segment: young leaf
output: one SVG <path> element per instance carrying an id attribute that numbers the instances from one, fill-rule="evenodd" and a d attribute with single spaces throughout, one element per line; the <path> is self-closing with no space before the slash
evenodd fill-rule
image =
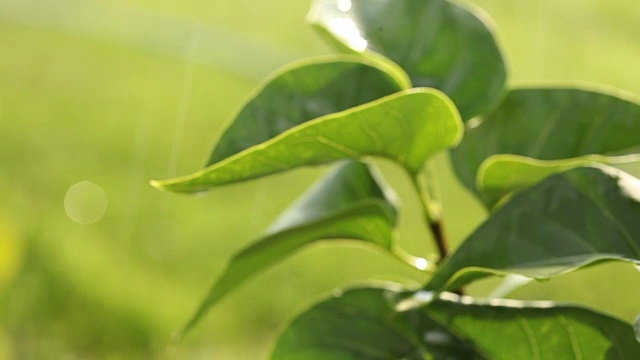
<path id="1" fill-rule="evenodd" d="M 440 268 L 426 286 L 427 290 L 438 290 L 456 289 L 476 279 L 491 273 L 496 274 L 514 273 L 537 279 L 544 279 L 604 260 L 640 261 L 640 180 L 616 169 L 602 166 L 574 169 L 550 177 L 535 186 L 516 195 L 476 230 Z"/>
<path id="2" fill-rule="evenodd" d="M 234 256 L 220 277 L 216 281 L 201 306 L 185 328 L 185 333 L 203 317 L 210 307 L 249 278 L 289 256 L 300 248 L 320 240 L 337 239 L 351 239 L 378 246 L 389 251 L 393 251 L 393 231 L 396 221 L 395 195 L 372 174 L 370 167 L 363 163 L 349 160 L 338 166 L 285 211 L 274 223 L 262 238 Z"/>
<path id="3" fill-rule="evenodd" d="M 351 289 L 338 296 L 316 305 L 295 319 L 281 335 L 272 354 L 272 360 L 359 359 L 516 359 L 521 360 L 562 359 L 634 359 L 640 356 L 640 345 L 634 339 L 632 326 L 612 317 L 581 307 L 555 304 L 550 302 L 529 302 L 493 299 L 486 302 L 469 297 L 463 297 L 444 292 L 440 297 L 403 311 L 397 311 L 393 299 L 401 294 L 398 286 L 389 286 Z"/>
<path id="4" fill-rule="evenodd" d="M 465 121 L 484 112 L 503 95 L 506 76 L 505 64 L 488 23 L 489 17 L 478 8 L 458 5 L 445 0 L 316 0 L 308 16 L 309 21 L 318 31 L 341 51 L 375 56 L 379 54 L 389 58 L 406 70 L 415 86 L 435 87 L 449 95 L 457 105 Z"/>
<path id="5" fill-rule="evenodd" d="M 212 187 L 256 178 L 306 165 L 323 164 L 346 158 L 360 158 L 364 156 L 380 156 L 395 160 L 411 174 L 416 174 L 426 159 L 435 153 L 453 146 L 458 143 L 462 134 L 462 125 L 455 107 L 447 97 L 436 89 L 417 88 L 403 91 L 345 111 L 321 117 L 290 129 L 263 143 L 251 147 L 191 175 L 171 180 L 151 182 L 157 188 L 179 192 L 194 192 L 206 190 Z"/>
<path id="6" fill-rule="evenodd" d="M 208 165 L 214 164 L 255 145 L 262 143 L 291 128 L 321 116 L 345 110 L 357 106 L 410 87 L 409 79 L 402 70 L 393 69 L 388 60 L 365 59 L 353 56 L 328 56 L 296 62 L 282 69 L 264 82 L 236 116 L 221 136 L 212 152 Z"/>
<path id="7" fill-rule="evenodd" d="M 466 131 L 464 141 L 452 153 L 453 166 L 461 181 L 471 190 L 476 192 L 476 176 L 482 162 L 492 155 L 501 154 L 510 154 L 524 156 L 540 160 L 558 160 L 569 159 L 573 162 L 592 160 L 610 162 L 633 161 L 633 157 L 615 158 L 624 155 L 640 153 L 640 101 L 626 97 L 620 97 L 584 89 L 553 88 L 512 89 L 497 110 L 488 115 L 479 125 Z"/>

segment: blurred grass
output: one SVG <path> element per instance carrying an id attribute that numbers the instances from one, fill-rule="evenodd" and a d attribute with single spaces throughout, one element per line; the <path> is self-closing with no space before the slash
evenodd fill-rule
<path id="1" fill-rule="evenodd" d="M 263 74 L 295 58 L 328 52 L 303 21 L 309 3 L 303 1 L 255 2 L 160 1 L 138 0 L 76 3 L 70 1 L 0 0 L 0 193 L 3 197 L 0 213 L 0 358 L 17 359 L 132 359 L 136 358 L 243 359 L 264 358 L 278 330 L 291 316 L 333 288 L 370 277 L 424 281 L 424 277 L 377 252 L 345 246 L 315 246 L 280 265 L 246 285 L 216 307 L 191 336 L 175 348 L 170 345 L 171 333 L 185 322 L 231 254 L 260 234 L 273 218 L 324 169 L 307 169 L 219 189 L 199 198 L 161 193 L 146 185 L 149 179 L 187 173 L 201 167 L 217 133 Z M 640 94 L 639 46 L 640 24 L 634 20 L 640 6 L 629 0 L 578 0 L 526 2 L 476 0 L 495 20 L 499 38 L 509 60 L 512 84 L 577 80 L 599 82 Z M 627 265 L 608 265 L 522 288 L 515 295 L 522 298 L 548 298 L 585 302 L 630 319 L 640 311 L 635 301 L 640 295 L 637 272 Z M 482 210 L 454 180 L 443 154 L 438 161 L 447 228 L 456 245 L 484 218 Z M 102 187 L 108 198 L 106 215 L 94 225 L 79 225 L 66 216 L 63 202 L 67 188 L 85 179 Z M 403 197 L 402 245 L 419 255 L 431 251 L 406 179 L 392 164 L 381 162 L 382 168 Z M 475 294 L 487 293 L 495 280 L 471 287 Z"/>

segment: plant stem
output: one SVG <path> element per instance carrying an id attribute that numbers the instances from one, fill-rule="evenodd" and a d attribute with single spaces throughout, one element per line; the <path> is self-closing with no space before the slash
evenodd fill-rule
<path id="1" fill-rule="evenodd" d="M 432 176 L 430 162 L 427 162 L 422 170 L 417 174 L 412 177 L 413 184 L 420 198 L 424 216 L 432 234 L 440 256 L 440 262 L 447 257 L 449 252 L 447 240 L 442 221 L 442 212 L 440 203 L 436 200 L 434 187 L 436 182 L 434 177 Z"/>

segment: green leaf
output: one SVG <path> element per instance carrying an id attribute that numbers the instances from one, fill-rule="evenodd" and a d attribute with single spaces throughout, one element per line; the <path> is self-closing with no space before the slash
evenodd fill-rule
<path id="1" fill-rule="evenodd" d="M 474 280 L 490 274 L 503 275 L 513 273 L 537 279 L 544 279 L 601 261 L 614 260 L 640 262 L 640 180 L 624 172 L 608 167 L 600 166 L 574 169 L 550 177 L 535 186 L 516 195 L 508 202 L 491 215 L 489 219 L 476 230 L 438 270 L 426 286 L 427 290 L 457 289 Z"/>
<path id="2" fill-rule="evenodd" d="M 320 240 L 335 239 L 350 239 L 378 246 L 390 252 L 395 252 L 393 241 L 393 232 L 396 222 L 395 194 L 377 179 L 368 165 L 354 161 L 345 161 L 338 166 L 285 211 L 274 223 L 262 238 L 234 256 L 220 277 L 216 281 L 202 304 L 184 330 L 187 331 L 198 322 L 213 305 L 246 280 L 294 253 L 298 249 Z"/>
<path id="3" fill-rule="evenodd" d="M 514 158 L 508 158 L 508 163 L 491 160 L 490 156 L 498 154 L 512 154 L 540 160 L 563 160 L 570 159 L 568 163 L 550 163 L 551 167 L 568 168 L 590 161 L 613 163 L 636 160 L 637 158 L 623 156 L 640 153 L 640 101 L 622 93 L 617 96 L 591 90 L 575 88 L 533 88 L 511 90 L 499 108 L 479 122 L 478 126 L 466 130 L 464 141 L 452 153 L 454 169 L 464 185 L 474 192 L 478 191 L 476 181 L 481 186 L 488 180 L 476 176 L 488 176 L 477 174 L 484 160 L 490 163 L 484 167 L 484 172 L 491 165 L 491 171 L 499 176 L 506 175 L 504 187 L 509 188 L 510 182 L 523 180 L 507 175 L 513 166 L 525 167 L 529 170 L 531 161 L 524 160 L 524 165 L 515 163 Z M 540 169 L 539 175 L 554 173 L 556 169 Z M 496 194 L 489 194 L 487 203 L 495 202 Z M 494 175 L 492 187 L 498 185 Z M 533 173 L 529 171 L 523 175 L 529 176 Z"/>
<path id="4" fill-rule="evenodd" d="M 554 174 L 574 168 L 598 163 L 607 164 L 626 164 L 640 162 L 640 154 L 611 157 L 599 155 L 590 155 L 562 160 L 539 160 L 517 155 L 500 154 L 491 156 L 482 163 L 478 171 L 476 186 L 485 204 L 492 207 L 509 194 L 529 187 Z"/>
<path id="5" fill-rule="evenodd" d="M 212 187 L 256 178 L 302 166 L 323 164 L 346 158 L 360 158 L 364 156 L 378 156 L 392 159 L 401 165 L 412 175 L 418 172 L 427 158 L 436 153 L 458 143 L 462 134 L 462 125 L 455 107 L 447 97 L 436 89 L 417 88 L 403 91 L 345 111 L 321 117 L 290 129 L 263 143 L 251 147 L 191 175 L 167 181 L 153 181 L 153 185 L 161 189 L 180 192 L 194 192 L 206 190 Z"/>
<path id="6" fill-rule="evenodd" d="M 410 87 L 409 79 L 401 69 L 394 69 L 388 60 L 365 59 L 354 56 L 329 56 L 299 61 L 283 68 L 265 81 L 243 107 L 220 137 L 210 157 L 208 165 L 214 164 L 255 145 L 262 143 L 291 128 L 321 116 L 345 110 L 357 106 Z"/>
<path id="7" fill-rule="evenodd" d="M 635 321 L 635 328 L 636 338 L 639 343 L 640 341 L 640 316 L 638 316 Z"/>
<path id="8" fill-rule="evenodd" d="M 427 345 L 424 339 L 429 330 L 445 338 L 446 342 L 433 349 L 434 353 L 445 354 L 457 359 L 482 359 L 467 342 L 448 332 L 438 323 L 427 317 L 417 319 L 413 325 L 406 313 L 396 312 L 393 299 L 403 290 L 398 286 L 387 285 L 383 288 L 359 288 L 335 292 L 335 297 L 315 305 L 292 321 L 277 341 L 271 357 L 272 360 L 306 360 L 397 359 L 418 360 L 425 359 Z"/>
<path id="9" fill-rule="evenodd" d="M 394 61 L 406 70 L 415 86 L 435 87 L 449 95 L 460 109 L 463 119 L 467 120 L 484 112 L 498 101 L 504 91 L 506 73 L 504 61 L 492 33 L 489 17 L 480 8 L 459 5 L 443 0 L 316 0 L 308 16 L 309 22 L 340 51 L 378 57 L 382 55 Z"/>
<path id="10" fill-rule="evenodd" d="M 488 359 L 517 359 L 521 360 L 564 359 L 633 359 L 640 358 L 640 345 L 634 339 L 632 326 L 620 320 L 584 307 L 556 304 L 549 302 L 530 302 L 490 299 L 484 301 L 445 292 L 440 300 L 421 308 L 421 314 L 447 326 L 448 330 L 473 342 L 477 349 L 485 354 Z"/>
<path id="11" fill-rule="evenodd" d="M 427 301 L 417 301 L 414 307 L 398 312 L 395 301 L 401 294 L 399 286 L 388 285 L 384 287 L 352 289 L 316 305 L 296 318 L 281 335 L 272 354 L 272 360 L 359 359 L 516 359 L 521 360 L 562 359 L 634 359 L 640 357 L 640 345 L 634 339 L 632 326 L 612 317 L 581 307 L 543 302 L 529 302 L 493 299 L 485 301 L 444 292 L 438 299 L 418 292 Z"/>

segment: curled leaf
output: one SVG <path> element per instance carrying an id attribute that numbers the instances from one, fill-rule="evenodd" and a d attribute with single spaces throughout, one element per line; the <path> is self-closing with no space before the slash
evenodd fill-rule
<path id="1" fill-rule="evenodd" d="M 221 185 L 253 179 L 302 166 L 324 164 L 343 159 L 357 159 L 366 156 L 380 156 L 396 161 L 411 174 L 417 173 L 427 158 L 458 143 L 462 134 L 462 125 L 455 107 L 445 95 L 434 89 L 417 88 L 403 91 L 345 111 L 327 115 L 294 127 L 263 143 L 251 147 L 191 175 L 166 181 L 152 181 L 153 185 L 164 190 L 179 192 L 197 192 Z"/>
<path id="2" fill-rule="evenodd" d="M 504 275 L 512 273 L 538 279 L 544 279 L 574 270 L 600 261 L 613 260 L 632 262 L 640 262 L 640 180 L 621 171 L 609 167 L 599 166 L 573 169 L 550 177 L 538 184 L 518 194 L 491 215 L 456 251 L 438 270 L 426 286 L 427 290 L 440 290 L 457 289 L 479 278 L 492 274 Z"/>
<path id="3" fill-rule="evenodd" d="M 353 56 L 338 56 L 334 55 L 299 61 L 285 67 L 264 81 L 241 109 L 218 139 L 207 165 L 212 165 L 248 148 L 266 141 L 291 128 L 318 117 L 348 109 L 411 87 L 407 76 L 402 70 L 394 69 L 386 59 L 366 59 Z"/>
<path id="4" fill-rule="evenodd" d="M 467 129 L 464 140 L 452 153 L 453 166 L 462 183 L 472 191 L 478 193 L 488 205 L 494 204 L 498 198 L 508 190 L 531 184 L 549 174 L 595 161 L 613 164 L 637 161 L 640 151 L 640 101 L 634 97 L 623 93 L 605 92 L 584 88 L 524 88 L 512 90 L 496 110 L 480 119 L 477 126 Z M 491 157 L 502 154 L 515 155 L 518 157 Z M 485 198 L 483 189 L 489 192 Z"/>

